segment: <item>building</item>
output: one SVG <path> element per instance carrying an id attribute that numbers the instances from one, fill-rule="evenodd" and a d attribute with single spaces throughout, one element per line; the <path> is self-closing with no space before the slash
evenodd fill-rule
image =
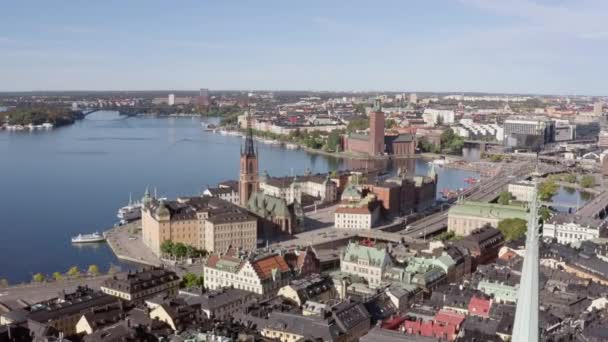
<path id="1" fill-rule="evenodd" d="M 241 151 L 240 162 L 240 167 L 239 188 L 240 204 L 242 207 L 246 207 L 252 194 L 259 190 L 258 169 L 258 160 L 254 146 L 253 133 L 251 126 L 251 113 L 248 114 L 247 129 L 247 133 L 244 147 Z"/>
<path id="2" fill-rule="evenodd" d="M 170 241 L 209 251 L 226 250 L 229 246 L 251 250 L 257 248 L 257 218 L 249 213 L 244 209 L 222 199 L 208 196 L 179 198 L 174 201 L 151 198 L 147 192 L 143 199 L 142 216 L 142 240 L 155 254 L 160 256 L 163 242 Z"/>
<path id="3" fill-rule="evenodd" d="M 261 221 L 261 225 L 263 229 L 277 229 L 282 232 L 289 234 L 294 234 L 298 232 L 298 228 L 303 220 L 304 212 L 300 203 L 296 201 L 288 203 L 286 199 L 269 195 L 260 190 L 252 193 L 246 205 L 247 210 L 258 216 Z"/>
<path id="4" fill-rule="evenodd" d="M 595 102 L 593 108 L 593 114 L 596 116 L 602 116 L 603 112 L 603 103 L 598 101 L 599 102 Z"/>
<path id="5" fill-rule="evenodd" d="M 499 222 L 504 219 L 517 218 L 527 221 L 527 209 L 521 206 L 509 205 L 503 205 L 491 203 L 466 201 L 458 204 L 451 207 L 448 212 L 448 231 L 453 232 L 457 235 L 464 236 L 471 234 L 471 232 L 488 224 L 493 227 L 497 227 Z"/>
<path id="6" fill-rule="evenodd" d="M 203 193 L 203 195 L 219 198 L 226 201 L 236 205 L 240 205 L 240 199 L 238 191 L 239 189 L 238 182 L 234 181 L 224 181 L 226 182 L 219 183 L 217 187 L 210 187 L 206 189 Z"/>
<path id="7" fill-rule="evenodd" d="M 61 293 L 58 297 L 33 304 L 21 309 L 16 309 L 3 314 L 0 318 L 3 325 L 11 325 L 15 326 L 27 323 L 28 326 L 36 325 L 46 330 L 51 329 L 66 337 L 72 336 L 77 334 L 77 324 L 83 314 L 87 312 L 108 306 L 114 306 L 119 304 L 117 299 L 87 287 L 78 286 L 74 292 L 68 293 Z"/>
<path id="8" fill-rule="evenodd" d="M 377 222 L 380 216 L 380 204 L 377 200 L 375 194 L 367 194 L 365 197 L 357 201 L 343 201 L 336 209 L 334 215 L 335 221 L 334 223 L 336 228 L 351 229 L 371 229 Z"/>
<path id="9" fill-rule="evenodd" d="M 431 126 L 434 126 L 439 124 L 446 125 L 453 124 L 455 121 L 455 114 L 453 110 L 441 109 L 426 108 L 423 113 L 422 117 L 425 123 Z"/>
<path id="10" fill-rule="evenodd" d="M 534 191 L 534 182 L 522 180 L 523 181 L 519 181 L 512 183 L 508 183 L 508 192 L 512 195 L 515 200 L 525 202 L 531 202 Z"/>
<path id="11" fill-rule="evenodd" d="M 302 249 L 297 249 L 288 252 L 283 255 L 285 260 L 298 277 L 306 276 L 314 274 L 317 274 L 321 272 L 321 261 L 317 256 L 315 251 L 310 246 Z"/>
<path id="12" fill-rule="evenodd" d="M 547 144 L 551 143 L 555 141 L 555 121 L 544 118 L 537 118 L 533 119 L 527 118 L 510 118 L 504 121 L 504 140 L 507 145 L 508 146 L 516 148 L 526 148 L 536 150 Z"/>
<path id="13" fill-rule="evenodd" d="M 173 106 L 175 103 L 175 95 L 173 94 L 169 94 L 168 96 L 168 100 L 167 102 L 169 106 Z"/>
<path id="14" fill-rule="evenodd" d="M 172 298 L 172 299 L 165 301 L 150 311 L 149 315 L 151 319 L 166 323 L 174 331 L 182 331 L 187 327 L 195 325 L 199 319 L 200 308 L 197 304 L 190 305 L 180 298 Z"/>
<path id="15" fill-rule="evenodd" d="M 385 127 L 385 121 L 384 112 L 382 111 L 380 99 L 376 99 L 375 101 L 373 110 L 369 113 L 369 134 L 350 134 L 345 140 L 345 151 L 370 155 L 371 156 L 377 156 L 385 153 L 384 135 Z"/>
<path id="16" fill-rule="evenodd" d="M 606 220 L 601 220 L 590 217 L 584 217 L 566 214 L 556 214 L 547 222 L 543 226 L 542 234 L 543 238 L 554 239 L 559 243 L 564 244 L 575 244 L 584 241 L 599 238 L 601 230 L 605 229 L 607 224 Z"/>
<path id="17" fill-rule="evenodd" d="M 517 299 L 518 285 L 512 286 L 507 284 L 496 282 L 484 281 L 480 281 L 477 288 L 485 294 L 492 297 L 496 302 L 503 303 L 516 303 Z"/>
<path id="18" fill-rule="evenodd" d="M 231 287 L 251 292 L 263 296 L 271 296 L 277 293 L 280 288 L 288 284 L 293 279 L 293 273 L 283 257 L 277 254 L 237 256 L 236 251 L 232 249 L 222 256 L 215 253 L 210 255 L 206 262 L 204 269 L 205 288 L 213 290 L 217 290 L 226 287 Z"/>
<path id="19" fill-rule="evenodd" d="M 476 229 L 462 239 L 454 243 L 457 246 L 468 250 L 470 255 L 473 260 L 473 264 L 472 269 L 474 270 L 477 265 L 486 264 L 492 262 L 498 258 L 498 254 L 505 242 L 504 236 L 498 229 L 488 226 L 484 226 L 484 227 Z"/>
<path id="20" fill-rule="evenodd" d="M 199 306 L 202 313 L 205 318 L 209 319 L 226 320 L 233 316 L 234 314 L 242 312 L 245 307 L 256 300 L 258 296 L 251 292 L 231 287 L 227 287 L 216 290 L 213 290 L 202 293 L 193 293 L 185 291 L 180 291 L 179 297 L 184 299 L 189 305 L 194 305 Z"/>
<path id="21" fill-rule="evenodd" d="M 159 267 L 150 267 L 134 271 L 130 271 L 117 274 L 105 280 L 100 287 L 101 291 L 105 294 L 138 304 L 141 304 L 146 299 L 161 295 L 170 297 L 176 295 L 180 283 L 180 279 L 175 272 Z"/>
<path id="22" fill-rule="evenodd" d="M 415 134 L 392 134 L 390 135 L 386 135 L 385 138 L 386 153 L 390 155 L 401 156 L 415 156 L 417 143 Z"/>
<path id="23" fill-rule="evenodd" d="M 336 292 L 334 287 L 332 278 L 328 276 L 324 275 L 313 274 L 305 278 L 292 281 L 291 284 L 282 287 L 278 292 L 278 296 L 288 299 L 300 306 L 304 305 L 308 300 L 325 302 L 336 298 Z"/>
<path id="24" fill-rule="evenodd" d="M 380 286 L 382 282 L 384 274 L 388 268 L 392 267 L 393 263 L 386 249 L 382 247 L 375 247 L 367 246 L 356 243 L 349 242 L 345 249 L 342 253 L 340 267 L 341 272 L 361 277 L 367 281 L 370 288 L 375 288 Z"/>
<path id="25" fill-rule="evenodd" d="M 206 88 L 201 88 L 199 92 L 199 96 L 197 100 L 197 104 L 201 107 L 207 107 L 210 105 L 210 101 L 209 90 Z"/>
<path id="26" fill-rule="evenodd" d="M 327 174 L 317 174 L 313 175 L 307 173 L 303 176 L 287 177 L 272 177 L 264 170 L 259 179 L 260 185 L 260 189 L 266 194 L 284 199 L 289 203 L 296 202 L 303 204 L 303 195 L 307 195 L 322 203 L 328 203 L 335 202 L 338 197 L 338 190 L 336 182 L 332 181 L 331 177 Z"/>

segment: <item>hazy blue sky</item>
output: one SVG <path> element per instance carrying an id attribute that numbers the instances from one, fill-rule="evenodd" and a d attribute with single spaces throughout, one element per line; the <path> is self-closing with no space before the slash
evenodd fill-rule
<path id="1" fill-rule="evenodd" d="M 300 1 L 154 1 L 85 1 L 6 1 L 0 11 L 0 91 L 24 90 L 191 89 L 206 87 L 213 89 L 282 89 L 523 92 L 606 95 L 608 79 L 608 0 L 504 0 Z"/>

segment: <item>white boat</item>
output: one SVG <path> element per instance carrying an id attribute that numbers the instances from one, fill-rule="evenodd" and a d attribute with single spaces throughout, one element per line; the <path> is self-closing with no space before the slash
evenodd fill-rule
<path id="1" fill-rule="evenodd" d="M 71 242 L 74 243 L 86 243 L 101 242 L 105 241 L 105 237 L 97 232 L 90 234 L 80 234 L 76 236 L 71 238 Z"/>
<path id="2" fill-rule="evenodd" d="M 289 143 L 288 143 L 284 146 L 288 149 L 294 150 L 299 148 L 299 146 L 295 144 Z"/>
<path id="3" fill-rule="evenodd" d="M 53 128 L 53 124 L 49 123 L 43 123 L 42 126 L 42 128 L 47 129 L 51 129 Z"/>
<path id="4" fill-rule="evenodd" d="M 129 204 L 123 207 L 118 210 L 117 216 L 120 220 L 124 220 L 127 216 L 132 216 L 129 214 L 136 212 L 141 212 L 142 204 L 141 202 L 133 202 L 130 193 L 129 198 Z"/>

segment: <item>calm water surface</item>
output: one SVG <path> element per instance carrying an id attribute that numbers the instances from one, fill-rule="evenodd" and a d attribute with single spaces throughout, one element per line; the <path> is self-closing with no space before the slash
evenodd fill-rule
<path id="1" fill-rule="evenodd" d="M 116 209 L 127 203 L 130 192 L 134 197 L 141 197 L 146 186 L 157 189 L 159 196 L 198 195 L 205 187 L 227 179 L 238 179 L 240 137 L 226 136 L 202 131 L 199 118 L 124 118 L 113 112 L 97 112 L 73 125 L 52 130 L 27 133 L 21 132 L 0 132 L 0 238 L 0 278 L 7 278 L 11 283 L 30 280 L 34 272 L 49 274 L 55 271 L 64 272 L 73 265 L 85 268 L 94 263 L 104 271 L 112 264 L 121 265 L 106 244 L 77 247 L 70 244 L 70 237 L 77 234 L 105 230 L 116 222 Z M 361 161 L 349 161 L 259 144 L 260 170 L 266 169 L 272 175 L 302 174 L 307 167 L 316 173 L 372 165 Z M 440 179 L 439 189 L 465 187 L 464 178 L 474 175 L 468 172 L 437 168 Z M 427 173 L 428 164 L 420 160 L 391 162 L 389 168 L 402 167 L 419 174 Z M 207 119 L 216 123 L 217 119 Z"/>

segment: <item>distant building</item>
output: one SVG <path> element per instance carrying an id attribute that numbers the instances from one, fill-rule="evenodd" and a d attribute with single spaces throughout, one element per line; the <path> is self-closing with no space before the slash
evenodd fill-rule
<path id="1" fill-rule="evenodd" d="M 239 205 L 240 201 L 238 190 L 238 182 L 234 181 L 227 181 L 225 182 L 219 183 L 217 187 L 210 187 L 206 189 L 203 193 L 203 195 L 214 197 L 221 199 L 236 205 Z"/>
<path id="2" fill-rule="evenodd" d="M 199 96 L 197 100 L 198 105 L 202 107 L 208 107 L 210 104 L 210 100 L 209 93 L 208 89 L 204 88 L 201 88 L 199 94 Z"/>
<path id="3" fill-rule="evenodd" d="M 423 119 L 426 124 L 433 126 L 440 124 L 447 125 L 455 123 L 455 115 L 454 110 L 440 109 L 426 108 L 422 116 Z"/>
<path id="4" fill-rule="evenodd" d="M 595 239 L 600 237 L 600 231 L 606 228 L 607 225 L 605 221 L 588 217 L 584 217 L 566 214 L 556 214 L 547 222 L 543 226 L 542 234 L 544 238 L 556 239 L 558 243 L 565 244 L 570 244 L 579 243 L 583 241 Z"/>
<path id="5" fill-rule="evenodd" d="M 295 201 L 301 204 L 303 203 L 302 195 L 307 195 L 325 203 L 330 203 L 336 201 L 338 197 L 338 191 L 336 183 L 332 181 L 329 174 L 306 174 L 302 176 L 286 177 L 271 177 L 265 170 L 260 177 L 260 189 L 266 194 L 285 199 L 287 203 L 291 203 Z"/>
<path id="6" fill-rule="evenodd" d="M 409 102 L 412 104 L 417 104 L 418 100 L 418 98 L 416 93 L 411 93 L 409 96 Z"/>
<path id="7" fill-rule="evenodd" d="M 507 146 L 515 148 L 525 148 L 533 150 L 537 150 L 541 148 L 545 145 L 555 141 L 555 121 L 544 118 L 538 118 L 534 119 L 528 118 L 510 118 L 504 121 L 504 141 Z"/>
<path id="8" fill-rule="evenodd" d="M 365 154 L 372 156 L 377 156 L 385 153 L 384 133 L 385 129 L 385 117 L 381 107 L 380 100 L 376 99 L 373 110 L 369 115 L 369 134 L 350 134 L 345 140 L 345 151 L 350 152 Z"/>
<path id="9" fill-rule="evenodd" d="M 171 297 L 177 295 L 180 279 L 175 272 L 163 268 L 155 267 L 151 267 L 117 274 L 104 281 L 101 286 L 101 291 L 106 294 L 128 301 L 139 304 L 143 303 L 145 299 L 151 298 L 157 296 L 162 295 Z"/>
<path id="10" fill-rule="evenodd" d="M 603 103 L 601 102 L 595 102 L 593 108 L 593 114 L 596 116 L 601 116 L 603 113 Z"/>
<path id="11" fill-rule="evenodd" d="M 173 94 L 169 94 L 168 96 L 168 100 L 167 102 L 169 106 L 171 106 L 175 105 L 175 95 Z"/>
<path id="12" fill-rule="evenodd" d="M 466 201 L 462 203 L 458 203 L 450 208 L 448 212 L 448 231 L 453 232 L 457 235 L 464 236 L 471 234 L 471 232 L 488 224 L 496 228 L 501 220 L 512 218 L 517 218 L 527 220 L 527 209 L 523 207 L 512 205 L 503 205 L 490 203 Z"/>
<path id="13" fill-rule="evenodd" d="M 345 198 L 336 209 L 334 215 L 335 228 L 356 229 L 371 229 L 376 223 L 380 216 L 380 207 L 381 205 L 373 193 L 368 193 L 363 197 L 358 198 L 349 194 L 354 191 L 355 185 L 352 185 L 346 189 L 342 197 Z"/>
<path id="14" fill-rule="evenodd" d="M 525 202 L 531 202 L 533 194 L 534 187 L 534 183 L 531 181 L 519 181 L 508 184 L 508 192 L 512 195 L 515 200 Z"/>

